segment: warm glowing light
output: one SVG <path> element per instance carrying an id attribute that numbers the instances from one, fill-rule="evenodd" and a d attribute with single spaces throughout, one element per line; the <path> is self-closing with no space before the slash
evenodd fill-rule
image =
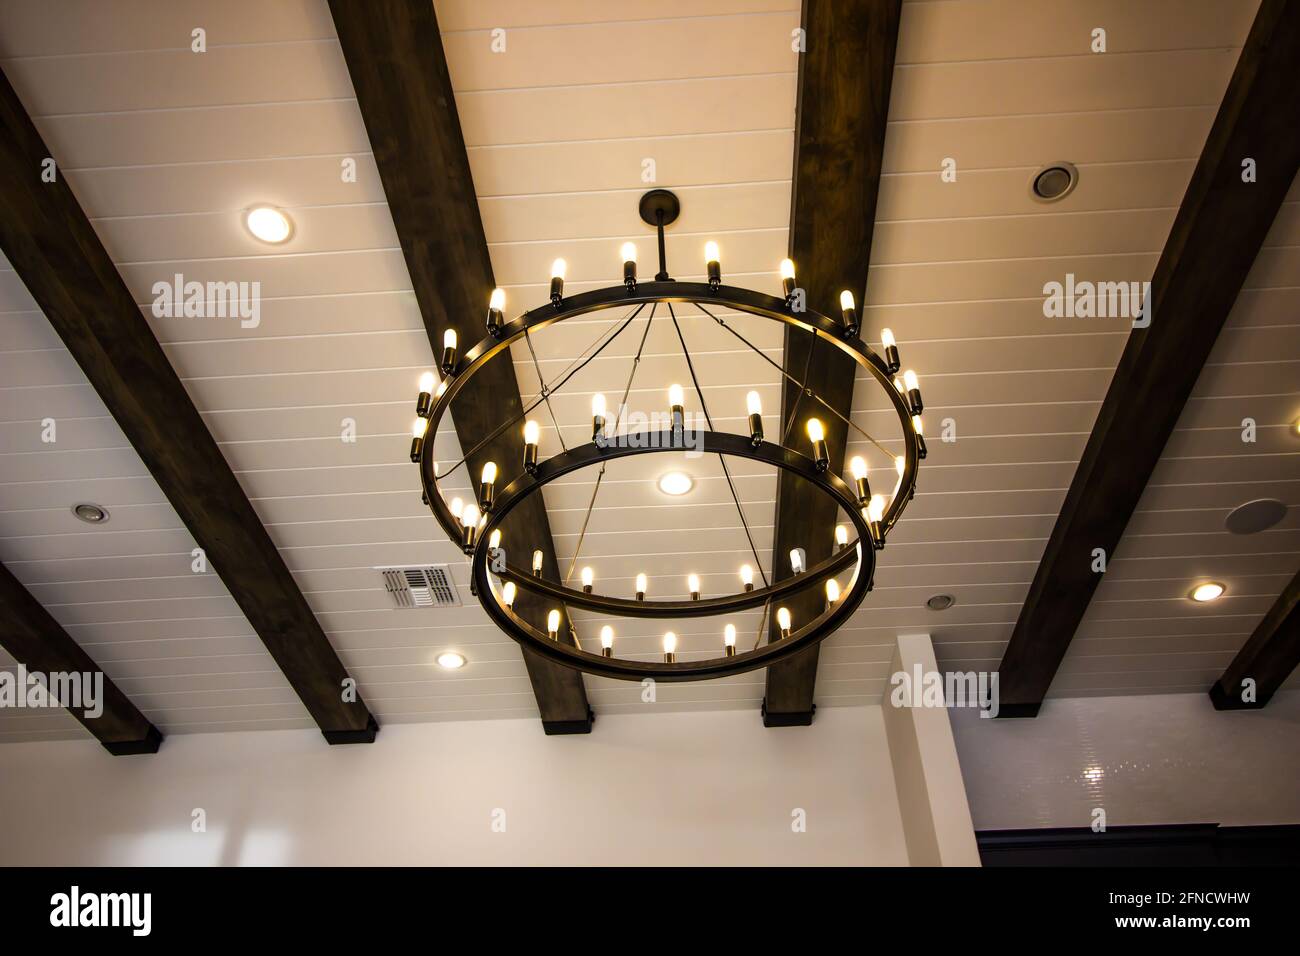
<path id="1" fill-rule="evenodd" d="M 526 444 L 536 445 L 539 441 L 540 435 L 540 426 L 538 422 L 534 420 L 527 420 L 524 426 L 524 440 Z"/>
<path id="2" fill-rule="evenodd" d="M 910 369 L 903 372 L 904 385 L 907 390 L 913 390 L 918 388 L 919 384 L 917 376 L 914 370 Z"/>
<path id="3" fill-rule="evenodd" d="M 834 604 L 840 599 L 840 587 L 838 582 L 833 578 L 829 578 L 826 582 L 825 586 L 826 596 L 828 604 Z"/>
<path id="4" fill-rule="evenodd" d="M 1224 585 L 1216 582 L 1206 582 L 1196 586 L 1191 593 L 1192 600 L 1202 603 L 1210 602 L 1219 598 L 1225 591 Z"/>
<path id="5" fill-rule="evenodd" d="M 446 391 L 448 383 L 444 380 L 439 383 L 435 392 L 435 398 L 440 398 Z"/>
<path id="6" fill-rule="evenodd" d="M 592 414 L 594 418 L 605 418 L 607 410 L 606 400 L 603 393 L 597 393 L 592 396 L 591 404 Z"/>
<path id="7" fill-rule="evenodd" d="M 637 260 L 637 248 L 635 243 L 629 241 L 622 244 L 620 252 L 624 262 L 630 262 L 635 263 Z"/>
<path id="8" fill-rule="evenodd" d="M 734 624 L 728 623 L 724 629 L 724 646 L 734 648 L 736 644 L 736 629 Z"/>
<path id="9" fill-rule="evenodd" d="M 848 543 L 848 530 L 846 525 L 838 524 L 835 530 L 835 540 L 838 547 L 845 547 Z"/>
<path id="10" fill-rule="evenodd" d="M 500 288 L 495 288 L 490 295 L 489 305 L 490 309 L 498 311 L 504 311 L 506 302 L 506 296 L 504 290 Z"/>
<path id="11" fill-rule="evenodd" d="M 460 520 L 464 506 L 463 500 L 458 497 L 453 497 L 450 507 L 451 512 Z"/>
<path id="12" fill-rule="evenodd" d="M 662 475 L 658 482 L 659 490 L 666 494 L 673 496 L 680 496 L 689 492 L 693 487 L 693 479 L 689 475 L 679 472 L 670 472 Z"/>
<path id="13" fill-rule="evenodd" d="M 552 278 L 564 279 L 567 267 L 565 260 L 562 258 L 556 258 L 553 263 L 551 273 Z"/>
<path id="14" fill-rule="evenodd" d="M 901 479 L 905 469 L 905 456 L 896 456 L 895 461 L 895 465 L 896 471 Z"/>
<path id="15" fill-rule="evenodd" d="M 868 467 L 864 458 L 860 456 L 854 456 L 850 461 L 850 473 L 855 480 L 861 480 L 867 477 L 868 471 Z"/>
<path id="16" fill-rule="evenodd" d="M 647 576 L 643 573 L 637 573 L 635 581 L 635 591 L 639 594 L 644 594 L 647 590 Z"/>
<path id="17" fill-rule="evenodd" d="M 761 415 L 762 411 L 761 404 L 761 399 L 759 393 L 751 390 L 747 394 L 746 398 L 748 415 Z"/>
<path id="18" fill-rule="evenodd" d="M 923 421 L 921 415 L 912 415 L 912 422 L 914 430 L 917 435 L 923 435 Z"/>
<path id="19" fill-rule="evenodd" d="M 841 309 L 847 311 L 855 308 L 855 301 L 852 292 L 848 290 L 843 290 L 840 295 L 840 301 Z"/>
<path id="20" fill-rule="evenodd" d="M 891 329 L 885 327 L 881 332 L 881 336 L 882 346 L 886 348 L 896 347 L 896 343 L 894 335 Z"/>
<path id="21" fill-rule="evenodd" d="M 419 377 L 418 391 L 422 393 L 432 393 L 434 388 L 435 378 L 431 371 L 426 371 Z"/>
<path id="22" fill-rule="evenodd" d="M 795 548 L 790 551 L 790 562 L 793 573 L 798 574 L 804 570 L 804 559 L 802 549 Z"/>
<path id="23" fill-rule="evenodd" d="M 603 649 L 612 649 L 614 637 L 614 632 L 612 627 L 608 625 L 604 625 L 601 630 L 600 635 L 601 645 Z"/>
<path id="24" fill-rule="evenodd" d="M 466 660 L 464 656 L 455 652 L 443 652 L 437 656 L 436 661 L 438 665 L 445 669 L 459 669 L 465 665 Z"/>
<path id="25" fill-rule="evenodd" d="M 455 329 L 449 328 L 444 333 L 443 341 L 445 349 L 455 349 L 457 346 L 458 337 Z"/>
<path id="26" fill-rule="evenodd" d="M 480 512 L 478 506 L 472 502 L 466 504 L 461 514 L 461 518 L 462 524 L 466 527 L 475 527 L 479 524 L 480 516 Z"/>
<path id="27" fill-rule="evenodd" d="M 581 569 L 581 580 L 583 587 L 592 587 L 594 580 L 594 572 L 592 568 L 588 566 Z"/>
<path id="28" fill-rule="evenodd" d="M 869 520 L 876 522 L 880 522 L 883 518 L 885 507 L 885 495 L 877 494 L 871 497 L 868 507 L 868 514 Z"/>
<path id="29" fill-rule="evenodd" d="M 676 651 L 678 643 L 676 633 L 669 631 L 664 634 L 663 641 L 663 648 L 664 652 L 670 654 Z"/>
<path id="30" fill-rule="evenodd" d="M 825 434 L 822 422 L 816 418 L 811 418 L 807 421 L 806 428 L 809 439 L 814 442 L 820 442 L 825 440 Z"/>
<path id="31" fill-rule="evenodd" d="M 781 279 L 793 279 L 795 275 L 795 269 L 793 261 L 788 258 L 781 260 L 779 268 Z"/>
<path id="32" fill-rule="evenodd" d="M 748 586 L 752 585 L 754 576 L 753 569 L 750 565 L 746 564 L 741 566 L 740 571 L 740 577 L 743 585 Z"/>
<path id="33" fill-rule="evenodd" d="M 502 532 L 500 528 L 495 528 L 489 537 L 489 548 L 495 550 L 499 548 L 502 537 Z"/>
<path id="34" fill-rule="evenodd" d="M 700 593 L 700 584 L 698 576 L 693 573 L 688 575 L 688 592 L 694 595 Z"/>
<path id="35" fill-rule="evenodd" d="M 428 423 L 428 419 L 421 417 L 414 418 L 412 429 L 413 438 L 423 438 L 427 431 Z"/>
<path id="36" fill-rule="evenodd" d="M 782 607 L 778 609 L 776 616 L 779 628 L 783 631 L 788 631 L 791 627 L 791 614 L 788 608 Z"/>
<path id="37" fill-rule="evenodd" d="M 548 634 L 554 636 L 558 634 L 560 619 L 560 613 L 557 609 L 553 609 L 548 612 L 547 623 Z"/>
<path id="38" fill-rule="evenodd" d="M 484 464 L 481 474 L 481 482 L 484 484 L 491 484 L 495 483 L 497 476 L 497 465 L 490 461 Z"/>
<path id="39" fill-rule="evenodd" d="M 533 552 L 532 563 L 532 569 L 535 574 L 540 572 L 542 568 L 544 558 L 543 553 L 540 549 Z"/>
<path id="40" fill-rule="evenodd" d="M 503 587 L 502 592 L 502 598 L 503 602 L 506 607 L 512 607 L 516 594 L 516 585 L 512 582 L 506 582 Z"/>
<path id="41" fill-rule="evenodd" d="M 900 394 L 904 394 L 904 386 L 901 380 L 898 376 L 895 376 L 892 381 L 895 388 Z"/>
<path id="42" fill-rule="evenodd" d="M 670 386 L 668 391 L 669 397 L 669 403 L 671 407 L 682 407 L 684 404 L 684 392 L 681 385 L 675 383 Z"/>
<path id="43" fill-rule="evenodd" d="M 706 263 L 720 262 L 720 258 L 719 247 L 716 241 L 707 241 L 705 245 L 705 257 Z"/>
<path id="44" fill-rule="evenodd" d="M 280 210 L 269 206 L 260 206 L 249 209 L 245 216 L 246 227 L 256 238 L 264 242 L 276 244 L 286 241 L 292 233 L 292 224 L 287 215 Z"/>

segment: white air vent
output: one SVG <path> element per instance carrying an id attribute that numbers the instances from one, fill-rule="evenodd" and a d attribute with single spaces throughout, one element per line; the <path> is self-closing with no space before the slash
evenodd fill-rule
<path id="1" fill-rule="evenodd" d="M 396 608 L 405 609 L 460 606 L 462 602 L 446 565 L 391 567 L 378 567 L 385 589 L 390 595 Z"/>

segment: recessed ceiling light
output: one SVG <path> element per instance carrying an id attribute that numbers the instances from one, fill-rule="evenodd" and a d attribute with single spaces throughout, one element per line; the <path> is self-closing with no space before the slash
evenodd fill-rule
<path id="1" fill-rule="evenodd" d="M 463 667 L 466 663 L 466 658 L 458 652 L 443 652 L 437 656 L 436 661 L 438 665 L 445 669 L 454 670 Z"/>
<path id="2" fill-rule="evenodd" d="M 694 482 L 691 476 L 682 472 L 670 472 L 661 476 L 658 481 L 658 488 L 665 494 L 673 496 L 681 496 L 692 490 Z"/>
<path id="3" fill-rule="evenodd" d="M 92 503 L 79 503 L 72 508 L 73 514 L 79 519 L 87 523 L 96 524 L 105 523 L 109 518 L 109 514 L 106 508 Z"/>
<path id="4" fill-rule="evenodd" d="M 1225 529 L 1234 534 L 1252 534 L 1264 531 L 1278 524 L 1285 518 L 1287 511 L 1287 504 L 1275 499 L 1257 499 L 1243 504 L 1232 510 L 1225 518 Z"/>
<path id="5" fill-rule="evenodd" d="M 1211 602 L 1219 598 L 1225 591 L 1225 586 L 1217 582 L 1205 582 L 1198 585 L 1191 591 L 1190 596 L 1194 601 L 1201 603 Z"/>
<path id="6" fill-rule="evenodd" d="M 948 594 L 937 594 L 926 600 L 926 606 L 933 611 L 942 611 L 951 608 L 955 603 L 955 596 Z"/>
<path id="7" fill-rule="evenodd" d="M 264 242 L 275 244 L 283 243 L 291 236 L 293 229 L 292 222 L 284 212 L 274 207 L 263 205 L 251 208 L 245 214 L 245 224 L 250 233 L 256 238 Z"/>
<path id="8" fill-rule="evenodd" d="M 1037 200 L 1043 202 L 1054 202 L 1064 198 L 1073 190 L 1078 180 L 1078 171 L 1072 164 L 1065 162 L 1057 162 L 1044 167 L 1035 174 L 1030 183 L 1031 195 Z"/>

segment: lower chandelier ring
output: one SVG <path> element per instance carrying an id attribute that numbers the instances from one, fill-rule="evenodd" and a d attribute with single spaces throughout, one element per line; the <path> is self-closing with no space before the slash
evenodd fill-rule
<path id="1" fill-rule="evenodd" d="M 817 643 L 835 631 L 856 609 L 872 586 L 875 558 L 870 529 L 849 487 L 835 474 L 818 470 L 813 461 L 791 450 L 765 442 L 756 446 L 747 438 L 735 434 L 700 431 L 694 436 L 702 453 L 741 457 L 777 467 L 814 483 L 846 512 L 858 532 L 858 544 L 797 577 L 762 590 L 714 600 L 708 613 L 720 613 L 756 605 L 781 594 L 813 587 L 857 558 L 848 588 L 817 618 L 783 638 L 748 651 L 700 661 L 654 662 L 605 657 L 553 640 L 515 614 L 504 602 L 499 581 L 491 571 L 489 537 L 513 508 L 548 483 L 574 471 L 613 459 L 642 454 L 681 450 L 682 444 L 673 445 L 671 432 L 643 437 L 648 441 L 582 445 L 541 463 L 534 475 L 521 475 L 502 492 L 481 530 L 472 560 L 474 591 L 490 617 L 516 641 L 565 666 L 601 676 L 627 680 L 652 679 L 673 682 L 700 680 L 766 667 Z M 513 570 L 502 578 L 577 606 L 640 617 L 686 616 L 701 613 L 700 602 L 653 602 L 656 607 L 595 596 L 539 581 Z"/>

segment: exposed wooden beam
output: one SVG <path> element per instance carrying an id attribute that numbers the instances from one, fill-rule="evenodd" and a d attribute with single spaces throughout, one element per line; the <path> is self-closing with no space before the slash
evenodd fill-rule
<path id="1" fill-rule="evenodd" d="M 1297 572 L 1220 678 L 1210 689 L 1209 695 L 1217 710 L 1262 709 L 1300 663 L 1300 572 Z"/>
<path id="2" fill-rule="evenodd" d="M 70 702 L 66 709 L 114 755 L 155 753 L 162 741 L 161 733 L 108 677 L 4 565 L 0 564 L 0 645 L 29 670 L 48 675 L 60 673 L 102 675 L 102 693 L 92 709 L 85 707 L 86 701 Z"/>
<path id="3" fill-rule="evenodd" d="M 51 183 L 42 180 L 43 164 L 51 155 L 5 76 L 0 78 L 0 247 L 123 431 L 330 743 L 372 741 L 378 726 L 361 699 L 344 701 L 344 668 L 110 258 L 61 173 Z"/>
<path id="4" fill-rule="evenodd" d="M 454 327 L 465 347 L 483 335 L 488 299 L 495 282 L 433 3 L 331 0 L 330 6 L 434 356 L 441 355 L 444 330 Z M 451 416 L 463 450 L 469 451 L 505 421 L 519 416 L 522 406 L 519 387 L 509 353 L 502 354 L 482 369 L 451 405 Z M 546 733 L 589 733 L 593 719 L 580 672 L 552 663 L 525 649 L 523 654 Z M 507 549 L 525 555 L 525 567 L 534 549 L 542 549 L 547 575 L 557 581 L 557 559 L 542 496 L 533 496 L 505 520 L 502 539 Z M 521 428 L 511 428 L 469 457 L 468 467 L 474 485 L 485 461 L 497 462 L 505 486 L 521 468 L 523 449 Z M 514 610 L 541 628 L 550 604 L 521 588 Z M 562 638 L 571 643 L 568 626 L 561 626 Z"/>
<path id="5" fill-rule="evenodd" d="M 1133 328 L 1000 666 L 1000 716 L 1035 716 L 1102 575 L 1093 571 L 1095 549 L 1112 558 L 1142 493 L 1300 165 L 1300 3 L 1263 0 L 1153 276 L 1149 327 Z M 1243 163 L 1253 166 L 1254 177 L 1244 176 Z"/>
<path id="6" fill-rule="evenodd" d="M 789 253 L 796 266 L 798 286 L 806 291 L 808 307 L 828 315 L 838 315 L 840 291 L 850 289 L 861 306 L 864 298 L 879 186 L 902 0 L 804 0 L 802 18 L 806 49 L 799 57 L 797 108 Z M 773 567 L 777 580 L 790 575 L 789 551 L 802 546 L 811 566 L 831 554 L 837 507 L 805 481 L 783 473 L 779 476 Z M 856 365 L 833 348 L 817 347 L 809 334 L 787 328 L 784 346 L 784 370 L 811 388 L 844 417 L 850 413 Z M 819 648 L 815 647 L 767 670 L 763 717 L 768 727 L 811 724 Z M 787 380 L 783 384 L 782 423 L 791 423 L 790 441 L 799 442 L 805 419 L 814 415 L 824 422 L 832 469 L 842 471 L 847 428 Z M 786 602 L 798 622 L 820 614 L 825 595 L 815 587 Z M 778 638 L 774 622 L 770 638 Z"/>

